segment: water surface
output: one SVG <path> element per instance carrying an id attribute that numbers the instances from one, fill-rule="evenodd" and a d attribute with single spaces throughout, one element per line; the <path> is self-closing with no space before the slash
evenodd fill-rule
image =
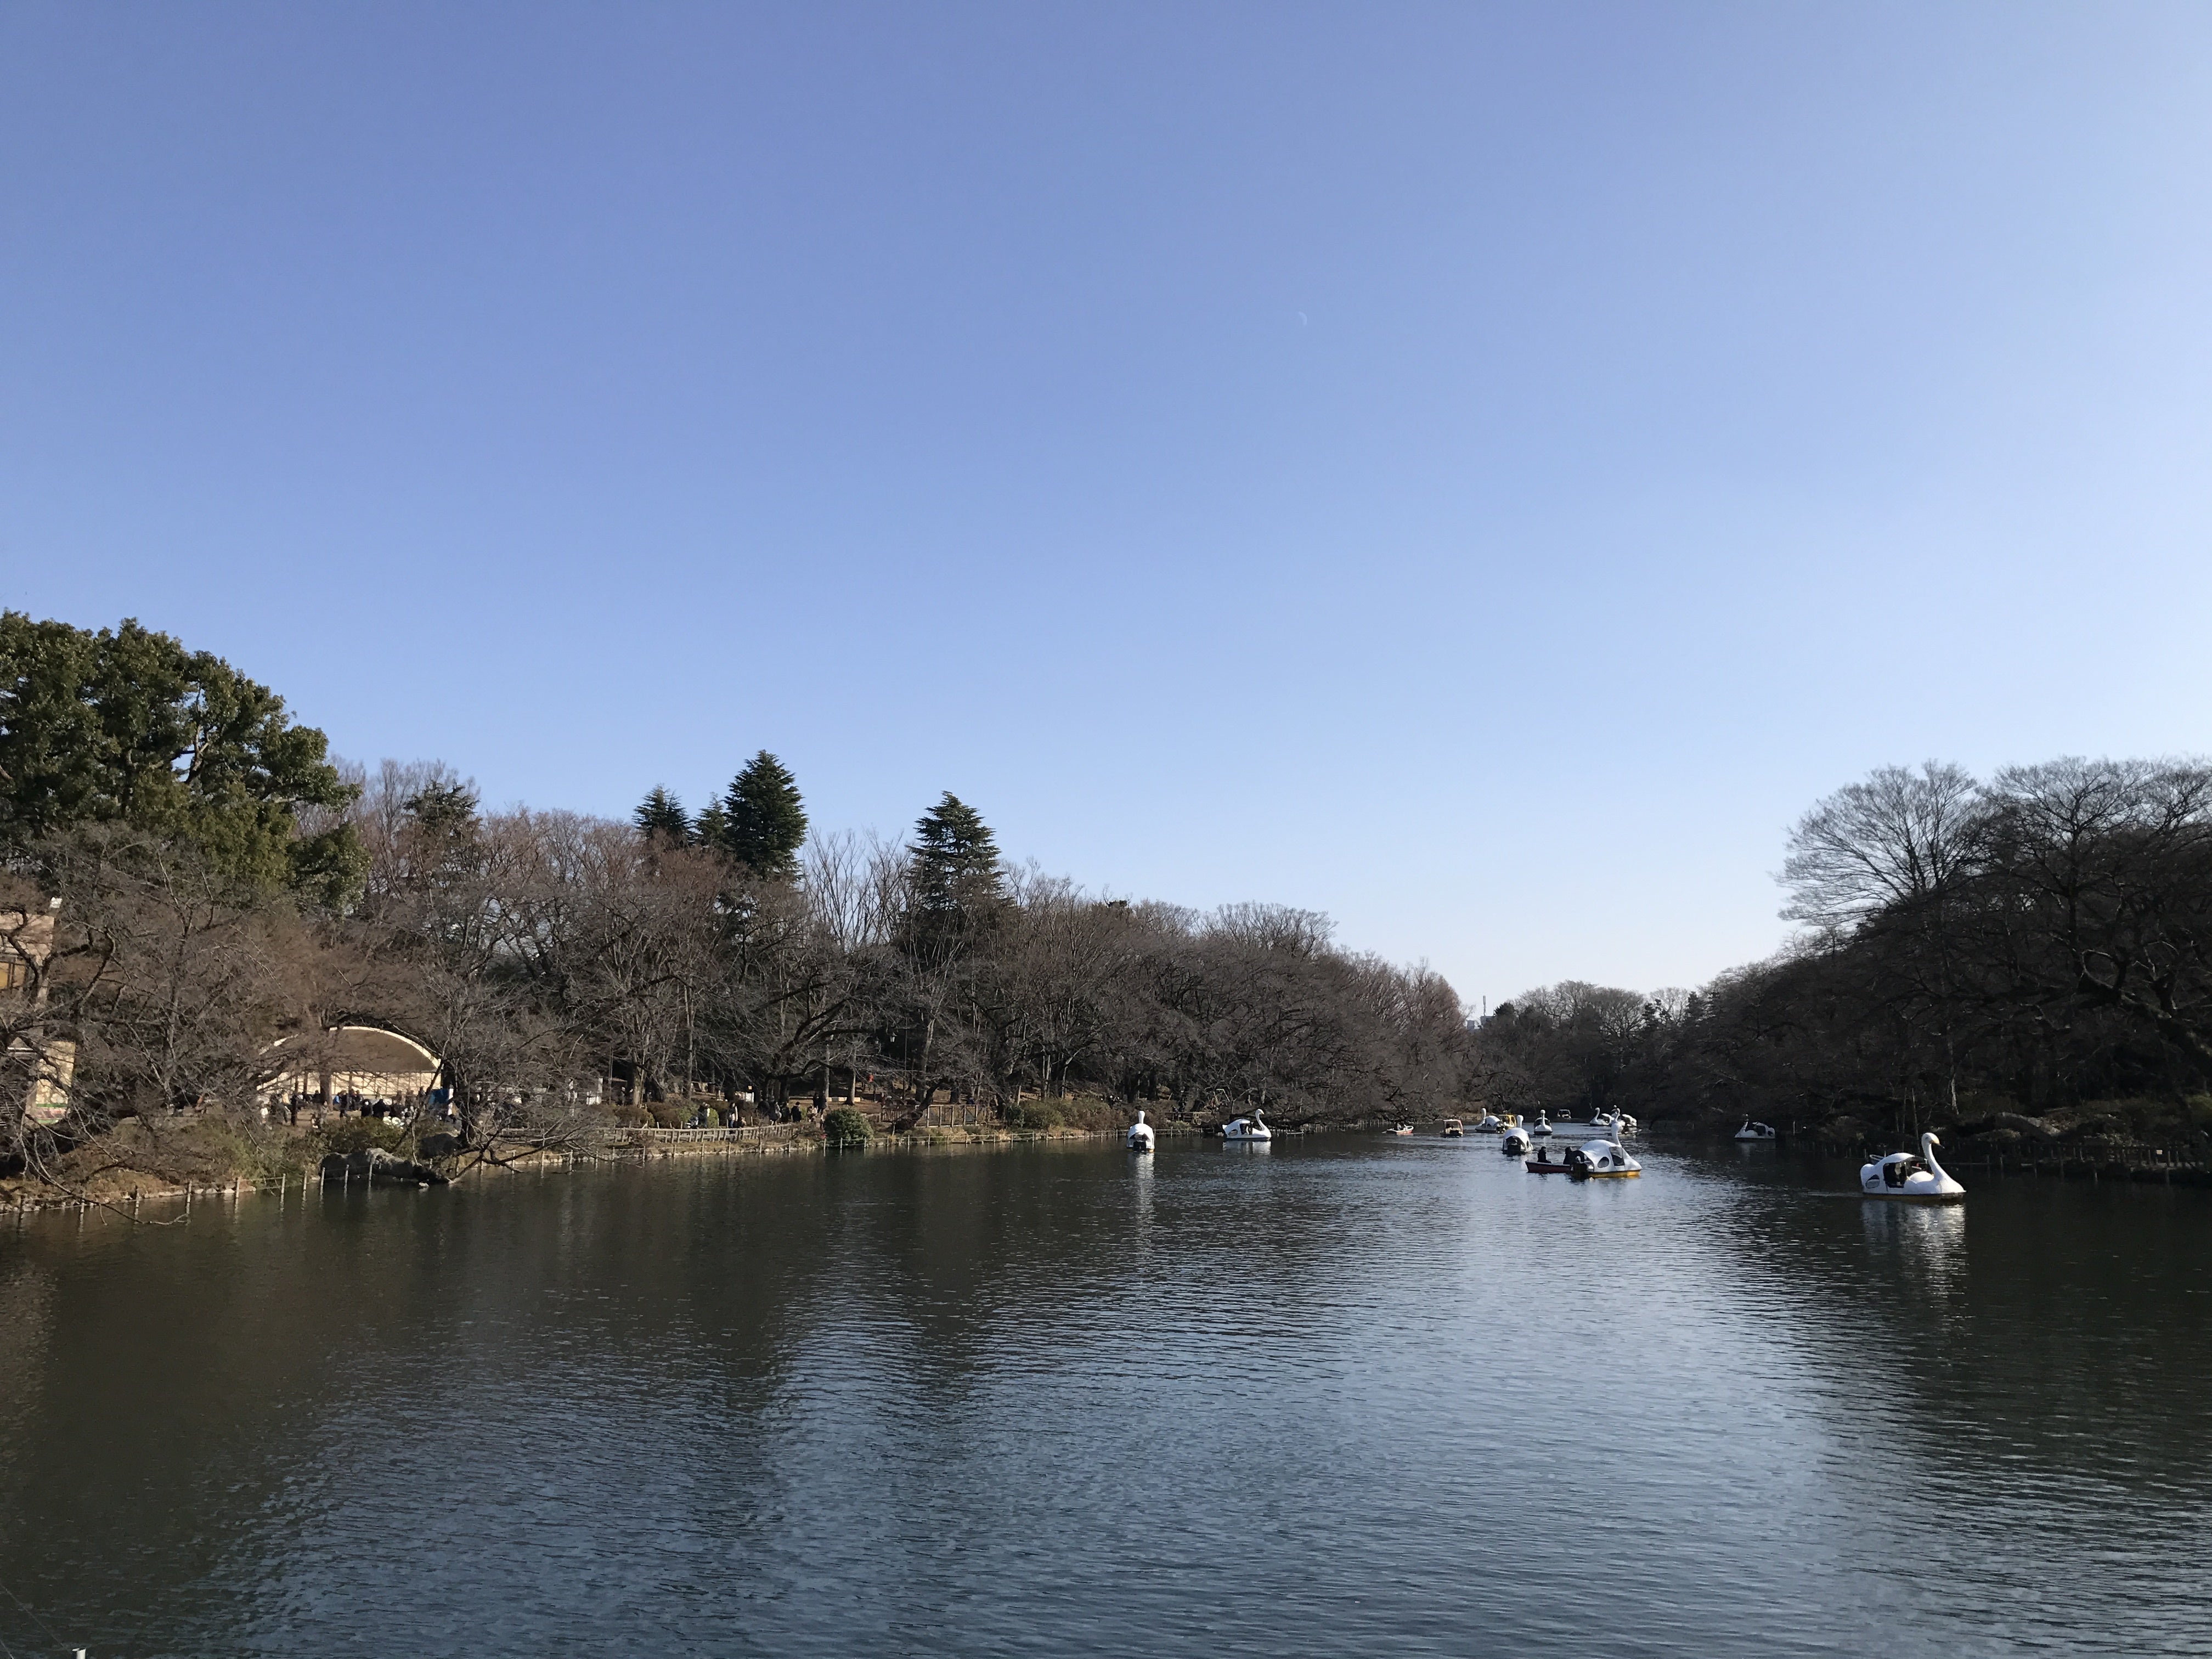
<path id="1" fill-rule="evenodd" d="M 1485 1139 L 1283 1142 L 1268 1150 L 1170 1142 L 1149 1162 L 1097 1143 L 656 1164 L 516 1176 L 456 1189 L 241 1199 L 165 1229 L 67 1216 L 0 1225 L 0 1638 L 17 1655 L 89 1644 L 95 1656 L 684 1654 L 1636 1655 L 2211 1652 L 2212 1193 L 1984 1179 L 1962 1209 L 1914 1210 L 1834 1196 L 1853 1175 L 1746 1147 L 1709 1158 L 1648 1153 L 1643 1181 L 1579 1185 L 1528 1177 Z"/>

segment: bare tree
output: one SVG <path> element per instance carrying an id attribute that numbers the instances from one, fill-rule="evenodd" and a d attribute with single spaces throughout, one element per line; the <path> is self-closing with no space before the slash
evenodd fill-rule
<path id="1" fill-rule="evenodd" d="M 2027 994 L 2043 1010 L 2074 999 L 2118 1012 L 2153 1030 L 2203 1068 L 2212 1069 L 2212 768 L 2202 763 L 2064 760 L 2000 772 L 1989 790 L 1990 815 L 1981 836 L 1980 855 L 1993 902 L 1984 907 L 1988 934 L 2013 936 L 2026 929 L 2041 949 L 2007 951 L 2004 959 Z"/>

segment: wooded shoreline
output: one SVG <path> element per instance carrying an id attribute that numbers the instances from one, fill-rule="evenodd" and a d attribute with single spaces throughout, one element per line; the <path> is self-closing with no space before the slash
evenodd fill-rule
<path id="1" fill-rule="evenodd" d="M 484 810 L 471 781 L 441 762 L 345 765 L 266 688 L 133 622 L 96 633 L 6 612 L 0 627 L 0 1175 L 77 1179 L 127 1139 L 190 1117 L 228 1125 L 220 1170 L 253 1169 L 274 1146 L 258 1125 L 356 1104 L 437 1121 L 478 1160 L 512 1143 L 590 1146 L 611 1127 L 734 1115 L 784 1122 L 873 1103 L 866 1133 L 927 1132 L 950 1116 L 1014 1131 L 1103 1127 L 1139 1110 L 1207 1125 L 1263 1107 L 1288 1126 L 1542 1109 L 1577 1118 L 1624 1106 L 1651 1129 L 1727 1133 L 1745 1116 L 1791 1123 L 1830 1152 L 1893 1147 L 1935 1128 L 1954 1158 L 2052 1161 L 2155 1148 L 2195 1165 L 2212 1162 L 2212 763 L 2065 758 L 1975 779 L 1954 765 L 1881 769 L 1814 805 L 1790 833 L 1782 878 L 1796 934 L 1772 957 L 1686 988 L 1641 991 L 1569 979 L 1472 1012 L 1441 975 L 1341 947 L 1327 917 L 1288 905 L 1237 902 L 1205 911 L 1098 893 L 1004 858 L 980 810 L 947 792 L 899 840 L 812 828 L 791 771 L 762 750 L 700 811 L 656 787 L 627 823 L 558 810 Z M 364 1083 L 363 1042 L 412 1056 Z"/>
<path id="2" fill-rule="evenodd" d="M 998 1148 L 1045 1143 L 1119 1141 L 1120 1128 L 1060 1127 L 1030 1130 L 979 1123 L 876 1134 L 868 1142 L 841 1146 L 811 1127 L 763 1124 L 714 1132 L 611 1127 L 596 1147 L 539 1147 L 520 1142 L 495 1148 L 491 1157 L 456 1168 L 446 1183 L 495 1182 L 504 1176 L 593 1166 L 701 1158 Z M 145 1203 L 193 1203 L 362 1185 L 350 1175 L 326 1176 L 309 1162 L 271 1174 L 233 1173 L 228 1179 L 168 1182 L 136 1169 L 96 1192 L 20 1180 L 0 1182 L 0 1212 L 21 1218 L 46 1212 L 103 1209 L 135 1217 Z M 2212 1167 L 2196 1157 L 2146 1146 L 2125 1144 L 2094 1147 L 2050 1147 L 2021 1155 L 1983 1148 L 1947 1158 L 1952 1170 L 1987 1178 L 2154 1184 L 2212 1190 Z M 1729 1142 L 1722 1135 L 1682 1126 L 1662 1127 L 1650 1137 L 1659 1148 L 1717 1152 Z M 1279 1131 L 1288 1139 L 1364 1137 L 1380 1133 L 1379 1123 L 1304 1124 Z M 1211 1130 L 1188 1121 L 1155 1125 L 1163 1143 L 1213 1139 Z M 1808 1142 L 1817 1157 L 1844 1171 L 1857 1157 Z M 378 1187 L 414 1187 L 420 1182 L 378 1176 L 368 1183 Z M 1785 1133 L 1778 1143 L 1761 1143 L 1787 1148 L 1794 1138 Z"/>

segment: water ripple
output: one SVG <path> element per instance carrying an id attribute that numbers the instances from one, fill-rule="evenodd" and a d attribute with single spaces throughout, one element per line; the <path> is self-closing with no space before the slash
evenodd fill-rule
<path id="1" fill-rule="evenodd" d="M 2207 1556 L 2208 1205 L 2198 1193 L 1993 1182 L 1957 1211 L 1906 1210 L 1830 1197 L 1850 1173 L 1757 1157 L 1649 1157 L 1644 1181 L 1602 1186 L 1531 1180 L 1480 1141 L 1280 1145 L 1264 1155 L 1174 1143 L 1147 1163 L 1096 1146 L 698 1164 L 518 1177 L 472 1190 L 245 1202 L 161 1233 L 34 1221 L 0 1243 L 1 1536 L 15 1589 L 102 1655 L 680 1654 L 1682 1655 L 2176 1653 L 2212 1650 L 2212 1620 L 2185 1565 Z"/>

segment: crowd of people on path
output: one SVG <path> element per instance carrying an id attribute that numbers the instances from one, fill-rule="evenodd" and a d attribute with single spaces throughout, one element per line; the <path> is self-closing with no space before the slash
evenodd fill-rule
<path id="1" fill-rule="evenodd" d="M 286 1097 L 283 1107 L 290 1123 L 296 1124 L 303 1110 L 319 1115 L 327 1112 L 342 1120 L 348 1116 L 390 1121 L 404 1126 L 422 1122 L 450 1123 L 458 1121 L 459 1114 L 448 1091 L 441 1088 L 426 1095 L 394 1099 L 380 1095 L 371 1096 L 351 1091 L 335 1091 L 326 1102 L 318 1094 L 295 1091 Z M 263 1109 L 264 1117 L 270 1109 L 265 1104 Z"/>

